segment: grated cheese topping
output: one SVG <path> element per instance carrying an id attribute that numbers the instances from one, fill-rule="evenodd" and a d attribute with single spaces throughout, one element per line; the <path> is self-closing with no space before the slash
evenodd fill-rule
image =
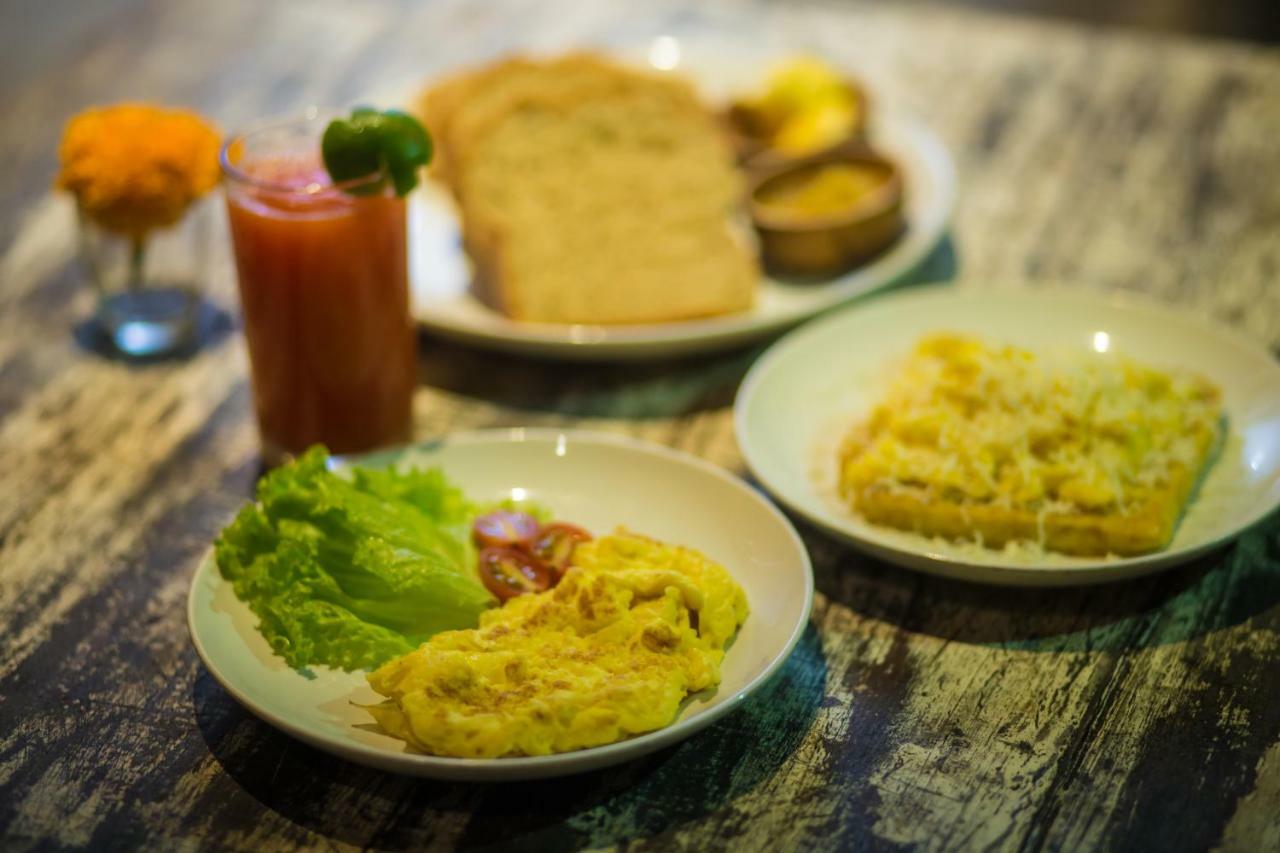
<path id="1" fill-rule="evenodd" d="M 1125 515 L 1151 493 L 1167 485 L 1175 469 L 1197 467 L 1199 440 L 1207 430 L 1216 432 L 1220 415 L 1218 389 L 1202 378 L 1183 372 L 1161 372 L 1113 355 L 1082 353 L 1060 358 L 1041 356 L 1010 346 L 991 346 L 973 337 L 939 333 L 921 340 L 870 416 L 846 440 L 841 487 L 854 492 L 873 485 L 893 491 L 909 490 L 963 505 L 987 505 L 1035 511 L 1042 531 L 1045 514 L 1078 512 Z"/>

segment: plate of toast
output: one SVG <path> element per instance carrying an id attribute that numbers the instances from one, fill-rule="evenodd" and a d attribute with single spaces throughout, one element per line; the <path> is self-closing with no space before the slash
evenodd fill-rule
<path id="1" fill-rule="evenodd" d="M 746 55 L 705 55 L 660 41 L 644 56 L 583 52 L 544 57 L 512 56 L 437 78 L 408 99 L 407 106 L 424 119 L 436 144 L 430 179 L 410 200 L 410 272 L 415 317 L 426 329 L 444 338 L 518 354 L 571 359 L 652 359 L 730 348 L 783 330 L 827 309 L 904 279 L 930 254 L 944 235 L 955 197 L 955 171 L 945 146 L 923 122 L 877 103 L 847 73 L 814 59 L 774 60 Z M 798 176 L 784 187 L 791 209 L 771 210 L 767 231 L 753 201 L 756 188 L 795 169 Z"/>
<path id="2" fill-rule="evenodd" d="M 791 511 L 870 554 L 901 566 L 965 580 L 1012 585 L 1088 584 L 1130 578 L 1182 563 L 1229 542 L 1280 506 L 1280 364 L 1238 333 L 1154 302 L 1064 289 L 931 287 L 909 289 L 823 318 L 782 338 L 752 367 L 735 400 L 735 433 L 750 471 Z"/>

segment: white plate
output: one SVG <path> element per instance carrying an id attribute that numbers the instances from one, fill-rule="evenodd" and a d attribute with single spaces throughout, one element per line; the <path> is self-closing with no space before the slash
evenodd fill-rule
<path id="1" fill-rule="evenodd" d="M 616 326 L 536 324 L 514 322 L 483 305 L 469 293 L 470 266 L 462 247 L 457 216 L 449 194 L 438 185 L 428 185 L 410 197 L 410 273 L 415 317 L 425 327 L 440 336 L 473 345 L 519 354 L 566 359 L 644 359 L 670 357 L 727 348 L 775 333 L 851 299 L 889 286 L 903 279 L 927 257 L 943 238 L 954 203 L 956 181 L 953 164 L 942 141 L 921 121 L 878 105 L 869 133 L 874 144 L 899 163 L 904 175 L 908 229 L 893 247 L 872 262 L 839 277 L 820 283 L 789 283 L 766 276 L 762 279 L 756 306 L 747 312 L 702 320 L 650 325 Z M 719 100 L 759 76 L 772 59 L 769 51 L 699 49 L 677 50 L 675 72 L 689 75 L 709 99 Z"/>
<path id="2" fill-rule="evenodd" d="M 316 667 L 313 678 L 294 671 L 272 653 L 256 628 L 257 619 L 220 575 L 210 553 L 196 571 L 189 597 L 188 620 L 195 647 L 211 674 L 243 705 L 267 722 L 320 749 L 377 768 L 435 778 L 478 781 L 538 778 L 581 772 L 629 760 L 682 740 L 730 712 L 782 665 L 807 624 L 814 585 L 808 556 L 793 527 L 777 509 L 747 485 L 711 464 L 670 449 L 619 437 L 571 431 L 517 429 L 460 434 L 436 443 L 380 454 L 377 461 L 400 465 L 439 466 L 474 499 L 530 498 L 600 535 L 622 524 L 636 531 L 694 547 L 726 566 L 745 590 L 752 611 L 725 656 L 719 689 L 688 699 L 678 719 L 669 727 L 614 744 L 560 755 L 487 760 L 443 758 L 408 751 L 402 742 L 376 731 L 368 714 L 351 704 L 378 701 L 363 675 Z"/>
<path id="3" fill-rule="evenodd" d="M 837 314 L 788 335 L 764 354 L 745 378 L 735 404 L 735 434 L 749 466 L 760 481 L 787 506 L 815 524 L 880 558 L 914 569 L 968 580 L 1013 585 L 1087 584 L 1132 577 L 1180 563 L 1226 542 L 1280 505 L 1280 365 L 1232 331 L 1145 301 L 1064 291 L 960 290 L 950 286 L 908 290 Z M 1142 557 L 1097 559 L 1059 555 L 1027 556 L 956 545 L 864 522 L 836 497 L 836 449 L 844 430 L 873 404 L 887 366 L 906 355 L 921 335 L 940 330 L 957 330 L 1031 349 L 1091 348 L 1125 356 L 1162 368 L 1188 368 L 1202 373 L 1222 388 L 1229 433 L 1219 457 L 1209 471 L 1167 549 Z"/>

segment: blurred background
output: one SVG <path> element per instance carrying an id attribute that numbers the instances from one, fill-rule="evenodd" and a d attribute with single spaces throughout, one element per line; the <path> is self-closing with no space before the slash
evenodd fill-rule
<path id="1" fill-rule="evenodd" d="M 1237 39 L 1273 44 L 1280 40 L 1280 3 L 1275 0 L 1122 0 L 1118 3 L 1113 0 L 962 0 L 952 5 L 966 5 L 1004 12 L 1019 13 L 1111 26 L 1117 26 L 1202 36 Z"/>
<path id="2" fill-rule="evenodd" d="M 1280 2 L 1274 0 L 1088 0 L 953 0 L 949 5 L 969 6 L 1004 12 L 1144 30 L 1243 40 L 1268 44 L 1280 43 Z M 75 49 L 78 38 L 98 32 L 123 7 L 145 4 L 146 0 L 97 0 L 91 4 L 78 0 L 47 0 L 38 3 L 27 0 L 2 0 L 4 26 L 0 28 L 0 79 L 11 81 L 14 74 L 28 73 L 45 62 L 56 60 L 60 50 Z"/>
<path id="3" fill-rule="evenodd" d="M 1267 44 L 1280 43 L 1280 0 L 1093 0 L 954 0 L 944 5 L 977 7 L 994 11 L 1116 27 L 1249 41 Z M 14 82 L 14 75 L 25 76 L 48 62 L 55 61 L 63 50 L 76 50 L 79 40 L 99 32 L 123 7 L 144 5 L 148 0 L 96 0 L 90 4 L 81 0 L 2 0 L 4 26 L 0 28 L 0 80 Z"/>

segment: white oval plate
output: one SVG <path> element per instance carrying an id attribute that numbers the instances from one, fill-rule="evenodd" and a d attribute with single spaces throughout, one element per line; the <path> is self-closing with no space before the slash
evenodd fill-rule
<path id="1" fill-rule="evenodd" d="M 677 323 L 623 326 L 532 324 L 512 321 L 484 305 L 469 292 L 470 265 L 463 249 L 457 214 L 447 190 L 430 183 L 410 197 L 410 276 L 415 317 L 422 326 L 442 337 L 477 346 L 518 354 L 565 359 L 634 360 L 670 357 L 729 348 L 774 333 L 856 297 L 882 289 L 902 280 L 932 252 L 945 234 L 956 194 L 956 177 L 951 159 L 941 140 L 919 120 L 878 106 L 870 130 L 872 142 L 900 165 L 905 180 L 907 231 L 889 250 L 871 262 L 830 281 L 793 283 L 763 276 L 756 304 L 749 312 Z M 710 99 L 719 100 L 758 77 L 773 57 L 770 51 L 703 49 L 687 45 L 673 71 L 687 74 Z"/>
<path id="2" fill-rule="evenodd" d="M 380 464 L 439 466 L 474 499 L 529 498 L 549 507 L 556 515 L 602 535 L 620 525 L 672 542 L 694 547 L 726 566 L 745 590 L 752 611 L 725 656 L 720 687 L 687 700 L 678 719 L 668 727 L 615 744 L 557 755 L 486 760 L 437 757 L 409 751 L 402 742 L 378 732 L 368 714 L 352 704 L 379 701 L 361 674 L 318 667 L 309 676 L 293 670 L 271 652 L 250 609 L 236 597 L 209 554 L 196 571 L 189 596 L 188 621 L 195 647 L 211 674 L 245 707 L 272 725 L 322 750 L 380 769 L 442 779 L 484 781 L 539 778 L 581 772 L 630 760 L 682 740 L 733 710 L 781 666 L 807 625 L 814 580 L 807 553 L 790 522 L 757 492 L 716 466 L 675 450 L 620 437 L 571 431 L 519 429 L 459 434 L 435 443 L 410 447 L 373 457 Z"/>
<path id="3" fill-rule="evenodd" d="M 735 402 L 735 431 L 744 456 L 755 476 L 784 504 L 814 524 L 872 554 L 902 566 L 961 579 L 1009 585 L 1058 585 L 1098 583 L 1141 575 L 1185 561 L 1227 541 L 1271 512 L 1280 502 L 1280 364 L 1230 330 L 1146 301 L 1060 290 L 966 290 L 937 286 L 905 291 L 831 316 L 790 334 L 768 350 L 748 373 Z M 1074 347 L 1104 350 L 1163 368 L 1190 368 L 1222 387 L 1229 435 L 1166 550 L 1130 558 L 1084 558 L 1061 555 L 1017 555 L 950 543 L 865 522 L 837 498 L 836 453 L 844 431 L 873 405 L 887 367 L 908 353 L 921 335 L 951 329 L 1031 349 Z"/>

